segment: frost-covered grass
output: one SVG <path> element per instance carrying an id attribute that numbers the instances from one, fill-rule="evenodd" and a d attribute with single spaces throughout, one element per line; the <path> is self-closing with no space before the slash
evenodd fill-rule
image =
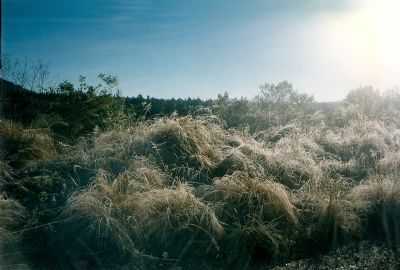
<path id="1" fill-rule="evenodd" d="M 168 269 L 172 267 L 199 269 L 249 268 L 258 265 L 270 265 L 304 257 L 312 257 L 364 239 L 387 242 L 391 247 L 397 247 L 399 242 L 400 194 L 397 181 L 399 163 L 399 130 L 376 121 L 358 121 L 344 127 L 317 126 L 308 128 L 292 125 L 253 136 L 243 132 L 225 130 L 216 123 L 189 117 L 170 117 L 139 123 L 123 129 L 95 132 L 72 146 L 58 146 L 47 132 L 29 131 L 8 124 L 0 126 L 0 137 L 8 146 L 0 164 L 1 176 L 0 224 L 1 256 L 14 252 L 25 266 L 35 269 Z M 3 258 L 0 267 L 6 263 Z"/>

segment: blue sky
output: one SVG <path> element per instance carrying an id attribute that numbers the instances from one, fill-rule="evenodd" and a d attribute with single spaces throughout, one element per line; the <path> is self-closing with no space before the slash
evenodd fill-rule
<path id="1" fill-rule="evenodd" d="M 4 53 L 13 57 L 37 59 L 49 64 L 53 80 L 76 80 L 81 73 L 91 79 L 101 72 L 118 75 L 123 95 L 135 95 L 140 94 L 163 97 L 215 97 L 226 90 L 233 96 L 244 96 L 251 97 L 257 94 L 258 86 L 265 82 L 291 81 L 299 91 L 311 93 L 319 100 L 337 100 L 343 98 L 348 90 L 367 84 L 373 84 L 379 87 L 389 87 L 393 81 L 381 83 L 381 78 L 370 77 L 376 67 L 373 61 L 364 61 L 370 54 L 364 42 L 352 40 L 352 31 L 359 31 L 354 25 L 349 31 L 347 25 L 336 25 L 344 18 L 355 25 L 348 15 L 355 14 L 360 7 L 358 1 L 342 0 L 335 1 L 259 0 L 248 1 L 234 0 L 72 0 L 65 1 L 44 0 L 3 0 Z M 357 56 L 364 48 L 366 55 Z M 369 36 L 361 38 L 369 40 Z"/>

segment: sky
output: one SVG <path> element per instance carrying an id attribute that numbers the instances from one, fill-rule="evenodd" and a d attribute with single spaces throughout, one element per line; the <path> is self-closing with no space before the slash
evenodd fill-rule
<path id="1" fill-rule="evenodd" d="M 13 58 L 24 58 L 41 61 L 48 64 L 52 80 L 57 81 L 70 80 L 75 82 L 80 74 L 93 81 L 100 72 L 117 75 L 123 95 L 132 96 L 140 94 L 158 97 L 189 97 L 212 98 L 226 91 L 233 97 L 252 97 L 257 95 L 259 86 L 264 83 L 277 83 L 284 80 L 291 82 L 298 91 L 313 95 L 319 101 L 335 101 L 344 98 L 349 90 L 362 86 L 371 85 L 382 90 L 397 87 L 400 77 L 400 49 L 399 20 L 400 0 L 339 0 L 333 1 L 299 0 L 69 0 L 3 0 L 3 53 Z"/>

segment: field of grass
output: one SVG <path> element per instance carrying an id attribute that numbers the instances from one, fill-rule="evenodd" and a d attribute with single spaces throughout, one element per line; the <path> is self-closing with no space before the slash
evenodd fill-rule
<path id="1" fill-rule="evenodd" d="M 327 125 L 325 121 L 316 121 L 309 125 L 296 121 L 283 125 L 278 125 L 252 133 L 244 129 L 226 127 L 221 119 L 208 113 L 189 116 L 167 116 L 135 121 L 122 126 L 95 130 L 68 143 L 63 142 L 48 128 L 28 127 L 6 119 L 0 121 L 1 154 L 0 177 L 0 269 L 273 269 L 377 269 L 375 264 L 381 264 L 386 269 L 395 269 L 399 264 L 394 254 L 400 242 L 400 188 L 398 175 L 400 167 L 400 130 L 394 123 L 365 117 L 351 117 L 342 125 Z"/>

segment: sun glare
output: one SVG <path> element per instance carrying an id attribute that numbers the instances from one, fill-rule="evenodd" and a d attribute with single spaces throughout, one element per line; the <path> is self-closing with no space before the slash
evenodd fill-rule
<path id="1" fill-rule="evenodd" d="M 385 1 L 375 1 L 367 6 L 365 9 L 365 19 L 370 21 L 371 30 L 372 35 L 370 36 L 371 41 L 375 42 L 378 56 L 383 65 L 391 65 L 399 63 L 400 57 L 400 18 L 399 14 L 400 8 L 400 1 L 392 0 L 387 0 Z"/>
<path id="2" fill-rule="evenodd" d="M 334 61 L 340 61 L 341 66 L 349 73 L 358 75 L 361 78 L 370 78 L 368 83 L 383 87 L 390 87 L 396 84 L 396 71 L 400 69 L 400 1 L 393 0 L 375 1 L 372 0 L 368 1 L 364 1 L 353 10 L 342 15 L 329 18 L 328 23 L 329 27 L 327 32 L 323 33 L 325 40 L 324 45 L 332 54 Z"/>

